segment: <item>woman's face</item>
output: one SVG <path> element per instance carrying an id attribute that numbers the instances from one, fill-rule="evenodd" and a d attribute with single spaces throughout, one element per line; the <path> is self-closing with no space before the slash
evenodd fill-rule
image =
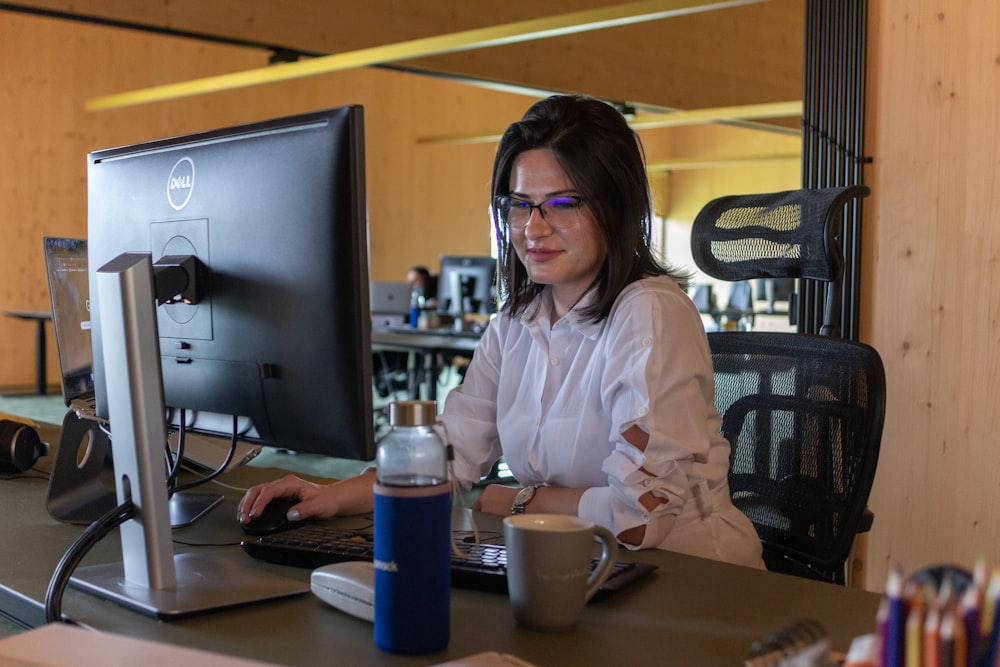
<path id="1" fill-rule="evenodd" d="M 551 285 L 559 317 L 575 304 L 593 282 L 606 258 L 607 248 L 602 232 L 586 203 L 586 194 L 576 190 L 550 150 L 546 149 L 533 149 L 522 153 L 514 160 L 510 180 L 510 196 L 536 205 L 555 197 L 573 195 L 583 197 L 584 203 L 569 220 L 570 224 L 553 227 L 536 209 L 532 210 L 525 227 L 510 227 L 510 235 L 514 248 L 530 279 L 536 283 Z"/>

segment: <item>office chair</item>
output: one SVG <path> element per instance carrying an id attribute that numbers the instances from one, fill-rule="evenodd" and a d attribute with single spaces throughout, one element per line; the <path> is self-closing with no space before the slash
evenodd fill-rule
<path id="1" fill-rule="evenodd" d="M 836 583 L 847 583 L 846 566 L 857 533 L 869 529 L 872 516 L 865 508 L 875 474 L 885 410 L 885 373 L 879 353 L 866 344 L 839 338 L 837 297 L 843 265 L 837 230 L 844 204 L 868 194 L 867 186 L 725 197 L 711 201 L 697 216 L 692 229 L 692 255 L 700 268 L 713 277 L 733 281 L 767 278 L 807 278 L 827 283 L 826 309 L 821 334 L 765 332 L 721 332 L 708 334 L 715 372 L 716 405 L 723 417 L 722 432 L 732 446 L 729 480 L 734 503 L 751 519 L 763 544 L 765 561 L 769 569 Z"/>

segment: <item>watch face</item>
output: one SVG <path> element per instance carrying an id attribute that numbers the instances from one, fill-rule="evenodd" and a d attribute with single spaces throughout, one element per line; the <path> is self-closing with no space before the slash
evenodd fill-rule
<path id="1" fill-rule="evenodd" d="M 521 505 L 525 504 L 531 500 L 533 496 L 535 491 L 534 487 L 525 487 L 518 492 L 515 497 L 515 504 Z"/>

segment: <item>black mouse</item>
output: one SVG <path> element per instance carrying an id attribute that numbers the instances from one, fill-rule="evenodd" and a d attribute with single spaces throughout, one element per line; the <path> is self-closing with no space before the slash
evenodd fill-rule
<path id="1" fill-rule="evenodd" d="M 275 498 L 266 505 L 261 514 L 251 519 L 248 523 L 242 524 L 242 528 L 245 533 L 258 536 L 269 534 L 283 530 L 299 523 L 287 520 L 287 511 L 300 501 L 294 498 Z"/>

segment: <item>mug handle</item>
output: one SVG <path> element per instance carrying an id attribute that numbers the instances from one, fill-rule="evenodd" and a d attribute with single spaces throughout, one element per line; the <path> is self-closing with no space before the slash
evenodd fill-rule
<path id="1" fill-rule="evenodd" d="M 608 529 L 601 526 L 594 525 L 594 539 L 601 542 L 602 548 L 599 562 L 590 575 L 587 583 L 588 587 L 584 599 L 585 603 L 590 600 L 600 587 L 609 577 L 616 562 L 616 555 L 618 548 L 618 540 Z"/>

